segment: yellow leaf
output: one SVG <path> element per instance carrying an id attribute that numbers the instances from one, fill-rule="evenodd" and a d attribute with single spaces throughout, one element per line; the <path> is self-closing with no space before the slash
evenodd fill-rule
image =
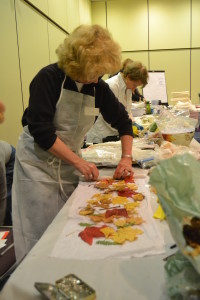
<path id="1" fill-rule="evenodd" d="M 89 215 L 93 213 L 93 210 L 82 210 L 78 213 L 81 215 Z"/>
<path id="2" fill-rule="evenodd" d="M 134 210 L 134 208 L 139 206 L 140 204 L 137 202 L 130 202 L 132 203 L 128 203 L 123 206 L 128 210 Z"/>
<path id="3" fill-rule="evenodd" d="M 145 221 L 140 217 L 131 217 L 127 219 L 126 218 L 126 222 L 134 225 L 139 225 L 143 223 Z"/>
<path id="4" fill-rule="evenodd" d="M 153 217 L 158 219 L 163 220 L 166 218 L 165 215 L 165 214 L 160 204 L 159 204 L 157 209 L 154 214 Z"/>
<path id="5" fill-rule="evenodd" d="M 136 201 L 142 201 L 144 199 L 144 195 L 141 193 L 137 193 L 139 194 L 133 195 L 133 199 Z"/>
<path id="6" fill-rule="evenodd" d="M 138 189 L 138 186 L 134 183 L 127 183 L 128 188 L 135 191 L 136 190 Z"/>
<path id="7" fill-rule="evenodd" d="M 126 219 L 117 219 L 119 220 L 115 220 L 114 223 L 115 225 L 119 227 L 123 227 L 126 223 Z"/>
<path id="8" fill-rule="evenodd" d="M 128 201 L 128 198 L 120 196 L 116 196 L 118 197 L 114 197 L 112 200 L 112 203 L 115 204 L 123 204 L 128 203 L 129 199 Z"/>
<path id="9" fill-rule="evenodd" d="M 113 228 L 109 227 L 105 227 L 99 230 L 106 236 L 104 237 L 108 238 L 111 234 L 115 233 L 115 230 Z"/>

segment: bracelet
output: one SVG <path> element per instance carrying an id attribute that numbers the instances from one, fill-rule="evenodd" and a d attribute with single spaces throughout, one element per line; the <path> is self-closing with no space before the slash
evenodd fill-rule
<path id="1" fill-rule="evenodd" d="M 127 154 L 123 154 L 122 153 L 121 158 L 131 158 L 132 160 L 132 155 Z"/>

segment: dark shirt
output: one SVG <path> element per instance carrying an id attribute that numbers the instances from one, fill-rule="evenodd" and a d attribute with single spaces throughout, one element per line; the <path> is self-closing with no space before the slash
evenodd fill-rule
<path id="1" fill-rule="evenodd" d="M 59 68 L 57 64 L 55 63 L 41 69 L 32 81 L 30 85 L 30 95 L 28 108 L 26 109 L 22 118 L 22 125 L 24 126 L 28 125 L 29 130 L 35 141 L 37 143 L 45 150 L 51 148 L 57 138 L 56 133 L 56 129 L 54 125 L 54 117 L 56 109 L 56 104 L 59 99 L 65 75 L 63 71 Z M 123 105 L 120 103 L 104 80 L 99 79 L 98 83 L 86 84 L 81 88 L 81 93 L 93 96 L 95 95 L 95 107 L 99 109 L 106 121 L 119 131 L 119 135 L 129 135 L 133 136 L 132 129 L 132 123 Z M 68 75 L 66 77 L 63 88 L 74 91 L 78 91 L 76 84 Z"/>
<path id="2" fill-rule="evenodd" d="M 139 102 L 139 101 L 144 99 L 144 96 L 139 93 L 138 88 L 137 90 L 136 88 L 134 93 L 132 93 L 132 101 L 135 102 Z"/>

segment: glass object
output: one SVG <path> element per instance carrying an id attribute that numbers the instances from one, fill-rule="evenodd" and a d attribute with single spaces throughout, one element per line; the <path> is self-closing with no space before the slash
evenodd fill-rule
<path id="1" fill-rule="evenodd" d="M 149 101 L 146 101 L 146 114 L 151 114 L 151 106 Z"/>

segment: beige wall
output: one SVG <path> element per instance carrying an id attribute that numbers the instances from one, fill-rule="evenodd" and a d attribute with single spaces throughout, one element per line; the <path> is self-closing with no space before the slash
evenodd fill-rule
<path id="1" fill-rule="evenodd" d="M 4 123 L 0 125 L 0 139 L 10 142 L 15 144 L 17 139 L 16 135 L 21 131 L 21 124 L 20 120 L 22 115 L 23 109 L 20 80 L 20 74 L 18 56 L 17 38 L 16 33 L 15 14 L 14 1 L 4 0 L 0 2 L 0 39 L 1 43 L 0 58 L 0 64 L 1 68 L 0 75 L 0 101 L 4 102 L 6 106 L 6 115 Z"/>
<path id="2" fill-rule="evenodd" d="M 1 67 L 0 78 L 0 99 L 6 106 L 5 122 L 0 127 L 0 139 L 6 141 L 15 146 L 19 135 L 22 130 L 21 122 L 21 118 L 23 114 L 23 109 L 27 107 L 29 95 L 29 86 L 30 82 L 37 72 L 44 66 L 57 60 L 55 50 L 67 35 L 65 32 L 23 1 L 24 0 L 0 0 L 0 29 L 1 50 L 0 63 Z M 28 0 L 35 6 L 69 33 L 81 23 L 91 24 L 91 0 Z"/>
<path id="3" fill-rule="evenodd" d="M 92 23 L 98 23 L 108 28 L 111 32 L 114 38 L 118 41 L 122 48 L 122 55 L 123 59 L 129 57 L 135 60 L 140 60 L 146 65 L 149 70 L 165 70 L 168 98 L 170 104 L 171 92 L 189 90 L 191 93 L 191 99 L 193 103 L 199 103 L 198 93 L 200 93 L 199 75 L 200 63 L 200 0 L 140 0 L 107 0 L 107 4 L 103 1 L 92 2 Z"/>
<path id="4" fill-rule="evenodd" d="M 122 57 L 141 61 L 151 70 L 165 70 L 169 104 L 172 91 L 190 90 L 192 103 L 199 103 L 198 94 L 200 90 L 199 80 L 200 58 L 200 0 L 194 0 L 144 0 L 106 0 L 91 2 L 87 0 L 30 0 L 33 4 L 62 27 L 69 33 L 77 26 L 82 23 L 96 23 L 108 28 L 122 47 Z M 0 0 L 0 28 L 1 50 L 0 63 L 1 67 L 0 78 L 0 99 L 6 104 L 6 120 L 0 127 L 0 138 L 16 146 L 18 136 L 22 129 L 21 120 L 23 109 L 28 105 L 29 90 L 28 92 L 30 82 L 39 69 L 48 64 L 56 61 L 55 49 L 65 37 L 66 33 L 33 9 L 22 0 Z"/>

